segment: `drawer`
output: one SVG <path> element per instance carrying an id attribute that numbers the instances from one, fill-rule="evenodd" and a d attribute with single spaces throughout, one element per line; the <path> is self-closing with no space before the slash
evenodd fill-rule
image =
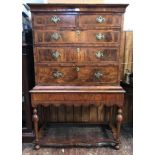
<path id="1" fill-rule="evenodd" d="M 41 89 L 41 93 L 39 92 L 40 90 L 38 90 L 34 88 L 34 90 L 31 90 L 31 92 L 32 106 L 35 107 L 38 105 L 42 104 L 49 105 L 50 102 L 56 106 L 60 106 L 62 104 L 69 105 L 74 106 L 72 105 L 79 106 L 90 105 L 90 103 L 94 103 L 99 106 L 100 104 L 109 106 L 110 104 L 111 106 L 114 105 L 123 106 L 124 93 L 123 89 L 122 91 L 121 89 L 119 93 L 115 93 L 119 91 L 117 90 L 112 90 L 108 92 L 106 92 L 103 88 L 102 91 L 104 92 L 97 92 L 97 89 L 95 92 L 91 92 L 89 89 L 89 92 L 84 92 L 84 91 L 81 87 L 81 92 L 77 92 L 74 90 L 70 92 L 69 90 L 64 90 L 65 91 L 59 90 L 61 91 L 57 90 L 51 88 L 51 90 L 42 90 Z M 67 86 L 63 86 L 64 88 L 65 89 L 66 87 Z"/>
<path id="2" fill-rule="evenodd" d="M 111 15 L 103 14 L 100 14 L 96 15 L 80 15 L 79 20 L 79 26 L 83 28 L 84 27 L 100 27 L 109 26 L 107 27 L 111 26 L 109 27 L 117 26 L 121 26 L 121 15 Z"/>
<path id="3" fill-rule="evenodd" d="M 47 47 L 38 47 L 36 50 L 37 55 L 37 59 L 36 62 L 50 62 L 54 63 L 59 62 L 76 62 L 85 63 L 94 62 L 98 63 L 108 61 L 117 61 L 118 57 L 118 48 L 114 48 L 96 47 L 82 47 L 78 46 L 76 47 L 51 47 L 53 48 Z"/>
<path id="4" fill-rule="evenodd" d="M 38 59 L 35 61 L 40 62 L 49 62 L 47 63 L 51 62 L 54 63 L 59 62 L 57 63 L 62 62 L 76 62 L 78 61 L 78 57 L 77 48 L 69 47 L 51 47 L 53 48 L 49 47 L 39 47 L 36 49 L 37 57 Z"/>
<path id="5" fill-rule="evenodd" d="M 79 81 L 83 82 L 87 84 L 88 83 L 92 83 L 90 84 L 95 85 L 95 83 L 99 83 L 102 84 L 100 83 L 109 84 L 116 83 L 118 80 L 118 67 L 116 66 L 101 66 L 99 67 L 78 67 L 80 68 L 78 73 L 78 77 Z"/>
<path id="6" fill-rule="evenodd" d="M 45 43 L 43 44 L 51 43 L 55 43 L 53 44 L 60 43 L 119 43 L 120 39 L 120 33 L 119 31 L 115 31 L 109 30 L 110 31 L 98 30 L 83 30 L 79 31 L 69 30 L 63 30 L 55 31 L 57 30 L 53 30 L 51 31 L 35 31 L 35 43 L 39 43 L 40 44 Z"/>
<path id="7" fill-rule="evenodd" d="M 50 26 L 51 30 L 52 28 L 63 27 L 75 27 L 75 19 L 76 19 L 75 15 L 66 15 L 52 14 L 50 15 L 38 15 L 34 16 L 34 26 Z"/>
<path id="8" fill-rule="evenodd" d="M 91 62 L 89 63 L 94 62 L 99 63 L 104 62 L 117 61 L 118 59 L 118 48 L 112 48 L 108 47 L 110 48 L 102 47 L 81 47 L 80 49 L 79 47 L 78 58 L 78 62 Z"/>
<path id="9" fill-rule="evenodd" d="M 77 41 L 77 39 L 75 31 L 71 30 L 63 30 L 55 31 L 57 30 L 53 30 L 51 31 L 37 31 L 33 32 L 35 33 L 35 43 L 43 44 L 46 43 L 44 44 L 55 43 L 53 44 L 59 43 L 57 44 L 62 43 L 76 43 Z"/>
<path id="10" fill-rule="evenodd" d="M 120 32 L 118 31 L 106 30 L 108 31 L 104 30 L 84 30 L 79 32 L 81 33 L 78 36 L 78 42 L 81 43 L 119 43 L 120 39 Z"/>
<path id="11" fill-rule="evenodd" d="M 62 66 L 64 67 L 54 66 L 53 67 L 46 65 L 40 65 L 36 67 L 36 74 L 37 79 L 36 83 L 40 85 L 61 85 L 65 84 L 74 85 L 87 85 L 106 84 L 116 84 L 118 81 L 118 66 L 99 66 L 95 67 L 85 66 Z"/>
<path id="12" fill-rule="evenodd" d="M 37 83 L 43 85 L 51 85 L 58 84 L 71 83 L 77 80 L 78 78 L 78 72 L 77 72 L 75 67 L 72 66 L 68 67 L 64 67 L 54 66 L 52 67 L 44 65 L 45 66 L 36 66 L 36 70 L 37 74 L 36 79 L 37 77 Z"/>

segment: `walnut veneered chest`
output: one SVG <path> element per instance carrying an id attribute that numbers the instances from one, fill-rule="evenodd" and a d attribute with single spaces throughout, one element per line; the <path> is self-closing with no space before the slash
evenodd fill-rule
<path id="1" fill-rule="evenodd" d="M 47 106 L 53 104 L 57 106 L 61 104 L 72 104 L 77 106 L 83 104 L 89 104 L 90 102 L 94 104 L 103 104 L 107 106 L 118 105 L 118 114 L 116 118 L 117 125 L 113 134 L 117 149 L 119 146 L 119 138 L 120 126 L 122 119 L 122 111 L 121 109 L 123 105 L 124 90 L 119 86 L 120 80 L 120 61 L 121 63 L 120 54 L 121 34 L 123 23 L 123 14 L 127 5 L 125 4 L 50 4 L 29 4 L 32 14 L 34 52 L 35 80 L 36 85 L 31 92 L 32 105 L 34 108 L 34 114 L 33 114 L 36 138 L 36 148 L 39 148 L 38 123 L 38 117 L 36 107 L 39 105 Z"/>

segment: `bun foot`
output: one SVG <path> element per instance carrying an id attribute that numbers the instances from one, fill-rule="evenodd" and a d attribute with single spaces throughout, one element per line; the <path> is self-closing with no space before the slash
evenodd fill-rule
<path id="1" fill-rule="evenodd" d="M 121 149 L 120 148 L 119 144 L 117 144 L 113 147 L 117 150 Z"/>
<path id="2" fill-rule="evenodd" d="M 35 145 L 34 149 L 37 150 L 41 149 L 40 148 L 40 145 L 36 144 L 38 145 Z"/>

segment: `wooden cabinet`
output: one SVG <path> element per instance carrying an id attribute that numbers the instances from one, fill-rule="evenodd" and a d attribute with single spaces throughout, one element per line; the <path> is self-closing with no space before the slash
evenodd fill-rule
<path id="1" fill-rule="evenodd" d="M 123 119 L 122 114 L 124 91 L 120 85 L 120 61 L 121 63 L 120 54 L 121 34 L 123 23 L 123 15 L 127 6 L 126 4 L 69 4 L 29 4 L 31 9 L 33 29 L 34 49 L 35 82 L 36 86 L 30 91 L 33 110 L 33 118 L 35 130 L 35 148 L 39 149 L 41 144 L 43 144 L 42 138 L 40 137 L 38 125 L 39 117 L 37 112 L 37 108 L 39 105 L 46 106 L 53 105 L 57 106 L 66 105 L 73 105 L 77 106 L 93 104 L 98 105 L 100 104 L 108 107 L 115 106 L 117 107 L 117 113 L 115 117 L 115 123 L 109 122 L 110 129 L 111 127 L 113 138 L 109 140 L 115 144 L 115 148 L 119 149 L 120 126 Z M 105 139 L 104 142 L 108 140 Z"/>

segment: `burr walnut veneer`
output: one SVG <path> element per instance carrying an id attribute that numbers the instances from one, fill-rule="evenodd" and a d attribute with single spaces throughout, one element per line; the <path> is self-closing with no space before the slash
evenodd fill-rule
<path id="1" fill-rule="evenodd" d="M 93 104 L 97 105 L 102 104 L 106 106 L 111 106 L 116 105 L 118 108 L 115 125 L 110 124 L 112 131 L 116 149 L 119 149 L 119 143 L 120 127 L 122 120 L 122 110 L 124 94 L 124 91 L 120 85 L 120 61 L 121 63 L 120 54 L 121 34 L 123 23 L 123 14 L 127 5 L 125 4 L 29 4 L 32 15 L 34 51 L 35 81 L 36 86 L 31 91 L 31 96 L 33 111 L 33 115 L 35 134 L 35 149 L 40 149 L 40 141 L 38 130 L 38 122 L 39 120 L 37 110 L 38 105 L 47 106 L 51 104 L 58 106 L 62 104 L 79 106 L 82 104 Z"/>

